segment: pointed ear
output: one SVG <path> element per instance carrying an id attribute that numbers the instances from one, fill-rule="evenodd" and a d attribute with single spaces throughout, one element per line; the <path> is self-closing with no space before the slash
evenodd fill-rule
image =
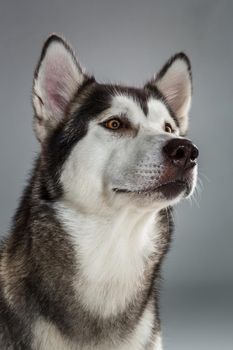
<path id="1" fill-rule="evenodd" d="M 33 105 L 35 113 L 34 124 L 34 128 L 38 139 L 42 142 L 46 137 L 50 130 L 52 129 L 64 118 L 68 104 L 71 100 L 78 88 L 84 81 L 86 77 L 76 59 L 72 50 L 66 42 L 61 38 L 55 35 L 53 35 L 48 38 L 43 47 L 41 55 L 35 73 L 33 85 Z"/>
<path id="2" fill-rule="evenodd" d="M 188 115 L 190 108 L 191 104 L 192 90 L 192 81 L 191 66 L 189 58 L 183 53 L 178 53 L 169 59 L 154 79 L 149 83 L 157 87 L 164 97 L 166 102 L 176 116 L 179 122 L 180 126 L 181 133 L 184 134 L 186 133 L 188 126 Z"/>

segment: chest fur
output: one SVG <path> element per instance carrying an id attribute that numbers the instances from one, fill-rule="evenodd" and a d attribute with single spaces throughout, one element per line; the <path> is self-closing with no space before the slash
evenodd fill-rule
<path id="1" fill-rule="evenodd" d="M 113 221 L 108 218 L 88 218 L 88 220 L 82 215 L 77 215 L 71 210 L 60 206 L 58 210 L 58 215 L 64 228 L 68 234 L 76 252 L 76 259 L 77 273 L 73 280 L 73 285 L 77 293 L 79 300 L 85 308 L 94 313 L 103 317 L 115 316 L 124 311 L 127 307 L 143 290 L 152 281 L 148 281 L 152 276 L 152 271 L 156 262 L 160 257 L 160 232 L 156 222 L 156 218 L 154 213 L 148 213 L 138 217 L 136 213 L 128 213 L 122 212 Z"/>
<path id="2" fill-rule="evenodd" d="M 78 345 L 65 338 L 54 325 L 47 322 L 43 319 L 38 320 L 35 324 L 34 329 L 34 334 L 33 349 L 40 350 L 111 350 L 142 350 L 146 349 L 151 350 L 162 350 L 161 344 L 160 333 L 154 334 L 153 335 L 154 316 L 152 308 L 149 306 L 145 310 L 138 324 L 135 328 L 125 339 L 106 341 L 96 344 L 88 344 Z"/>

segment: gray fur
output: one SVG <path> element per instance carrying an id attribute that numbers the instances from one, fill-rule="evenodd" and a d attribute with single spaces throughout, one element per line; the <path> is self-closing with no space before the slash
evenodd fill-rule
<path id="1" fill-rule="evenodd" d="M 128 96 L 138 103 L 147 119 L 149 99 L 153 98 L 162 102 L 178 127 L 180 122 L 167 104 L 162 94 L 156 87 L 156 82 L 152 81 L 142 89 L 129 88 L 117 85 L 114 86 L 99 84 L 85 73 L 77 86 L 77 91 L 70 98 L 69 102 L 64 108 L 64 100 L 59 106 L 60 120 L 52 121 L 52 116 L 43 111 L 44 106 L 43 99 L 39 96 L 40 88 L 37 81 L 42 60 L 46 57 L 46 51 L 51 43 L 56 42 L 63 45 L 76 65 L 80 75 L 82 71 L 69 46 L 60 38 L 52 36 L 45 44 L 35 75 L 34 86 L 35 129 L 42 146 L 31 176 L 14 217 L 10 233 L 1 244 L 0 257 L 0 349 L 5 350 L 44 350 L 42 345 L 43 339 L 39 339 L 36 329 L 41 320 L 55 329 L 67 346 L 64 350 L 121 349 L 134 332 L 147 311 L 152 312 L 153 320 L 148 337 L 141 345 L 140 349 L 150 350 L 157 349 L 156 342 L 160 332 L 158 297 L 161 264 L 168 249 L 172 233 L 173 225 L 169 200 L 154 212 L 154 234 L 152 251 L 145 260 L 143 274 L 134 296 L 126 305 L 123 311 L 104 317 L 84 307 L 79 291 L 74 288 L 74 280 L 82 284 L 82 273 L 81 256 L 64 224 L 58 209 L 58 203 L 65 203 L 66 190 L 61 180 L 72 156 L 72 151 L 78 149 L 79 143 L 87 137 L 91 123 L 110 107 L 113 96 L 118 94 Z M 163 134 L 141 136 L 139 129 L 127 126 L 127 130 L 118 134 L 119 138 L 127 137 L 133 145 L 129 163 L 118 159 L 122 166 L 120 169 L 114 158 L 108 162 L 108 169 L 106 177 L 110 178 L 113 185 L 113 195 L 120 199 L 118 203 L 119 209 L 126 198 L 138 208 L 166 200 L 162 193 L 155 195 L 156 189 L 161 183 L 162 175 L 171 176 L 169 164 L 161 153 L 162 146 L 174 136 Z M 85 214 L 87 221 L 91 213 L 85 207 Z M 38 105 L 42 112 L 38 116 Z M 167 66 L 158 77 L 166 72 Z M 190 63 L 187 70 L 190 72 Z"/>

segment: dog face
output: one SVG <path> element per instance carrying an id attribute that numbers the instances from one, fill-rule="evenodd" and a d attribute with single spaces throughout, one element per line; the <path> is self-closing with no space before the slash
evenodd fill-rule
<path id="1" fill-rule="evenodd" d="M 35 112 L 34 125 L 37 137 L 41 143 L 47 184 L 57 193 L 67 201 L 89 212 L 117 209 L 125 205 L 130 205 L 142 209 L 160 209 L 172 204 L 191 194 L 196 184 L 198 150 L 189 140 L 184 138 L 188 124 L 188 115 L 191 99 L 191 71 L 189 59 L 182 53 L 173 56 L 156 76 L 142 88 L 135 88 L 97 83 L 94 78 L 87 75 L 82 69 L 69 46 L 60 38 L 53 34 L 45 44 L 35 74 L 33 93 L 33 103 Z"/>

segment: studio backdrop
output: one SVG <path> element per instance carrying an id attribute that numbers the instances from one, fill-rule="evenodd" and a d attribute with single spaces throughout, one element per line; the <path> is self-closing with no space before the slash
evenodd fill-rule
<path id="1" fill-rule="evenodd" d="M 94 74 L 99 81 L 121 82 L 139 86 L 152 76 L 171 55 L 180 51 L 185 51 L 191 59 L 193 74 L 193 100 L 190 118 L 190 136 L 200 149 L 200 158 L 198 188 L 191 200 L 187 200 L 177 207 L 174 213 L 176 224 L 171 250 L 167 256 L 164 268 L 161 295 L 161 313 L 164 348 L 168 350 L 194 350 L 220 349 L 229 350 L 233 349 L 233 207 L 232 203 L 233 195 L 233 71 L 232 67 L 233 63 L 233 2 L 229 0 L 216 1 L 206 0 L 177 0 L 173 1 L 161 0 L 116 0 L 81 1 L 77 0 L 57 1 L 46 0 L 32 1 L 0 0 L 0 187 L 0 230 L 2 236 L 8 231 L 11 217 L 14 211 L 37 152 L 38 146 L 32 128 L 31 92 L 33 72 L 43 42 L 50 33 L 55 32 L 64 36 L 75 48 L 80 60 L 89 72 Z"/>

